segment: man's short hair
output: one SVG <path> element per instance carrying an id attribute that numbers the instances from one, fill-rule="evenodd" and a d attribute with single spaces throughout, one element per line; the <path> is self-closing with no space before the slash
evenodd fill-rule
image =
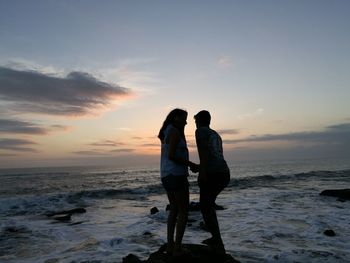
<path id="1" fill-rule="evenodd" d="M 211 116 L 209 112 L 205 110 L 201 110 L 201 111 L 197 113 L 194 117 L 194 119 L 198 122 L 208 125 L 209 125 L 211 120 Z"/>

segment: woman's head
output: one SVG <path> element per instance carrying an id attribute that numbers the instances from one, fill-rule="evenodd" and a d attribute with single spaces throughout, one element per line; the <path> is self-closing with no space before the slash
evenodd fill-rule
<path id="1" fill-rule="evenodd" d="M 164 138 L 164 131 L 166 127 L 170 124 L 174 125 L 174 126 L 180 130 L 180 131 L 184 129 L 184 127 L 187 123 L 187 115 L 188 115 L 187 111 L 177 108 L 169 112 L 159 132 L 158 138 L 161 140 L 165 139 Z"/>

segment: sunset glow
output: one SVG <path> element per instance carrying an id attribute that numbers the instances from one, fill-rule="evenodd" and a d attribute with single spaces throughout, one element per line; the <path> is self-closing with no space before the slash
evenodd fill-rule
<path id="1" fill-rule="evenodd" d="M 349 101 L 350 66 L 349 1 L 248 1 L 173 1 L 16 1 L 0 1 L 0 167 L 58 166 L 83 165 L 128 165 L 157 164 L 159 160 L 159 148 L 158 131 L 167 113 L 176 106 L 189 112 L 186 134 L 192 158 L 196 159 L 195 128 L 193 117 L 199 110 L 206 109 L 212 113 L 212 127 L 220 132 L 224 141 L 224 149 L 230 162 L 240 159 L 339 157 L 350 156 L 350 120 Z"/>

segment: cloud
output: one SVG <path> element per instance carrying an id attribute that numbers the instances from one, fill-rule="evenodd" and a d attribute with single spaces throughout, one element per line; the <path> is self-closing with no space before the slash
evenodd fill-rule
<path id="1" fill-rule="evenodd" d="M 41 135 L 46 134 L 48 133 L 48 129 L 39 126 L 29 122 L 16 120 L 2 119 L 0 119 L 0 133 L 7 133 L 24 134 Z"/>
<path id="2" fill-rule="evenodd" d="M 106 147 L 113 147 L 125 145 L 125 143 L 113 141 L 111 140 L 104 140 L 102 141 L 101 141 L 89 144 L 89 145 L 93 146 Z"/>
<path id="3" fill-rule="evenodd" d="M 16 154 L 9 154 L 5 153 L 5 154 L 0 153 L 0 157 L 10 157 L 19 156 Z"/>
<path id="4" fill-rule="evenodd" d="M 49 127 L 50 131 L 65 131 L 70 129 L 71 127 L 64 125 L 52 125 L 50 126 Z"/>
<path id="5" fill-rule="evenodd" d="M 9 134 L 18 134 L 39 135 L 45 135 L 51 132 L 51 131 L 66 130 L 68 129 L 68 126 L 58 125 L 52 125 L 48 127 L 43 127 L 39 125 L 30 122 L 17 120 L 5 119 L 0 119 L 0 133 Z"/>
<path id="6" fill-rule="evenodd" d="M 332 125 L 327 127 L 329 130 L 341 132 L 350 132 L 350 123 L 344 123 L 342 124 Z"/>
<path id="7" fill-rule="evenodd" d="M 142 144 L 141 146 L 148 147 L 160 147 L 160 144 L 152 143 L 144 143 L 146 144 Z"/>
<path id="8" fill-rule="evenodd" d="M 6 109 L 10 110 L 14 113 L 33 113 L 66 116 L 82 116 L 92 114 L 100 110 L 105 110 L 112 106 L 116 100 L 120 100 L 133 94 L 131 90 L 114 84 L 103 82 L 84 72 L 71 72 L 65 77 L 59 77 L 33 70 L 18 70 L 7 67 L 0 66 L 0 102 L 6 104 Z"/>
<path id="9" fill-rule="evenodd" d="M 111 151 L 111 152 L 116 153 L 121 153 L 125 152 L 126 153 L 135 151 L 135 149 L 125 148 L 123 149 L 116 149 Z"/>
<path id="10" fill-rule="evenodd" d="M 105 156 L 110 154 L 107 152 L 103 152 L 96 150 L 87 150 L 85 151 L 77 151 L 73 152 L 73 154 L 82 155 L 93 156 L 97 156 L 101 155 Z"/>
<path id="11" fill-rule="evenodd" d="M 221 57 L 218 59 L 217 64 L 221 67 L 227 68 L 231 66 L 232 64 L 232 60 L 230 56 L 225 56 Z"/>
<path id="12" fill-rule="evenodd" d="M 118 128 L 114 128 L 117 130 L 128 132 L 132 130 L 131 128 L 125 127 L 120 127 Z"/>
<path id="13" fill-rule="evenodd" d="M 221 135 L 228 135 L 239 134 L 239 130 L 235 129 L 224 129 L 220 130 L 217 130 L 217 132 Z"/>
<path id="14" fill-rule="evenodd" d="M 115 153 L 129 153 L 135 151 L 134 149 L 124 148 L 120 148 L 122 149 L 107 150 L 95 149 L 89 150 L 77 151 L 73 152 L 73 154 L 91 156 L 110 156 Z"/>
<path id="15" fill-rule="evenodd" d="M 250 119 L 256 117 L 257 117 L 262 115 L 264 111 L 264 109 L 260 108 L 258 109 L 253 112 L 240 115 L 237 118 L 240 120 Z"/>
<path id="16" fill-rule="evenodd" d="M 27 140 L 21 139 L 3 138 L 2 140 L 0 137 L 0 149 L 3 150 L 7 150 L 25 152 L 36 152 L 38 151 L 34 149 L 27 146 L 36 145 L 37 143 Z"/>
<path id="17" fill-rule="evenodd" d="M 290 141 L 307 143 L 308 142 L 318 143 L 339 144 L 343 144 L 350 145 L 350 123 L 344 123 L 342 124 L 334 125 L 326 127 L 323 131 L 300 132 L 281 134 L 267 134 L 258 136 L 254 135 L 246 138 L 235 140 L 223 140 L 227 144 L 234 144 L 244 142 L 258 142 L 281 141 Z"/>

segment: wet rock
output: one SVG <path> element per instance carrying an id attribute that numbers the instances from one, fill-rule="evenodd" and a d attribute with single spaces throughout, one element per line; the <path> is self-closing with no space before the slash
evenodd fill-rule
<path id="1" fill-rule="evenodd" d="M 4 230 L 4 232 L 13 233 L 17 233 L 21 232 L 21 229 L 14 227 L 6 227 Z"/>
<path id="2" fill-rule="evenodd" d="M 152 215 L 158 213 L 159 211 L 160 210 L 156 207 L 154 207 L 150 209 L 150 212 Z"/>
<path id="3" fill-rule="evenodd" d="M 71 220 L 71 216 L 74 214 L 79 213 L 84 213 L 87 211 L 83 208 L 76 208 L 74 209 L 61 211 L 48 213 L 47 212 L 46 216 L 52 218 L 57 221 L 60 222 L 68 222 Z M 78 222 L 70 224 L 71 225 L 79 224 L 83 222 L 83 221 L 79 222 Z"/>
<path id="4" fill-rule="evenodd" d="M 216 253 L 207 246 L 203 245 L 191 244 L 183 244 L 184 248 L 190 251 L 190 253 L 178 257 L 174 257 L 166 254 L 166 245 L 161 246 L 158 251 L 151 254 L 147 260 L 142 261 L 133 254 L 129 254 L 127 257 L 123 258 L 123 263 L 138 263 L 142 262 L 147 263 L 214 263 L 212 262 L 219 263 L 240 263 L 236 260 L 230 255 L 226 254 L 224 255 Z"/>
<path id="5" fill-rule="evenodd" d="M 219 205 L 218 206 L 215 202 L 214 206 L 215 210 L 225 210 L 225 208 L 223 206 Z"/>
<path id="6" fill-rule="evenodd" d="M 336 235 L 334 231 L 330 229 L 328 229 L 324 231 L 324 233 L 327 237 L 328 236 L 332 237 Z"/>
<path id="7" fill-rule="evenodd" d="M 189 207 L 189 211 L 200 211 L 200 203 L 198 202 L 192 202 L 194 201 L 190 202 Z"/>
<path id="8" fill-rule="evenodd" d="M 55 216 L 52 218 L 54 219 L 61 222 L 66 222 L 71 220 L 71 214 L 65 214 L 67 215 Z"/>
<path id="9" fill-rule="evenodd" d="M 86 209 L 84 208 L 76 208 L 74 209 L 68 210 L 56 212 L 53 212 L 46 214 L 49 218 L 50 217 L 58 215 L 70 215 L 78 213 L 86 213 Z"/>
<path id="10" fill-rule="evenodd" d="M 320 193 L 320 195 L 324 196 L 328 196 L 337 197 L 343 200 L 350 200 L 350 189 L 332 189 L 328 190 L 325 190 Z"/>
<path id="11" fill-rule="evenodd" d="M 141 263 L 145 261 L 142 261 L 136 256 L 132 254 L 127 255 L 126 257 L 124 257 L 122 262 L 125 263 Z"/>
<path id="12" fill-rule="evenodd" d="M 29 233 L 30 231 L 24 227 L 11 226 L 5 227 L 2 232 L 4 233 L 0 233 L 0 237 L 2 235 L 9 235 L 16 234 Z"/>

